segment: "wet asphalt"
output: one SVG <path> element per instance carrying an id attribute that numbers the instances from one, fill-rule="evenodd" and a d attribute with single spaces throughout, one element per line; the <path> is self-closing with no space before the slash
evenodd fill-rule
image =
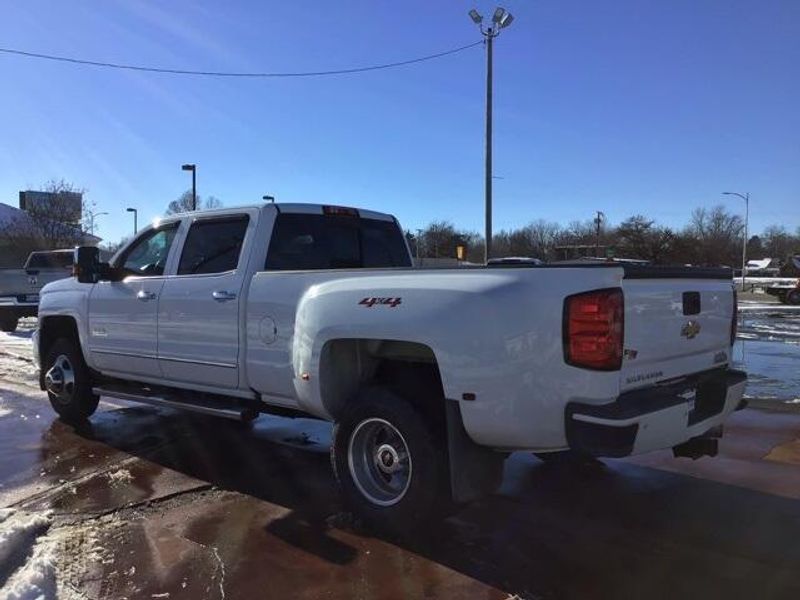
<path id="1" fill-rule="evenodd" d="M 0 340 L 0 507 L 29 512 L 52 511 L 51 536 L 60 532 L 55 572 L 74 590 L 95 599 L 432 598 L 800 598 L 800 413 L 757 409 L 742 410 L 728 422 L 718 458 L 674 459 L 669 452 L 571 467 L 545 465 L 531 455 L 515 454 L 507 461 L 503 488 L 491 497 L 467 507 L 436 527 L 410 532 L 401 539 L 386 539 L 364 530 L 341 508 L 328 460 L 329 426 L 319 421 L 262 417 L 252 426 L 104 399 L 89 425 L 77 429 L 56 419 L 31 375 L 32 366 L 24 360 L 25 334 Z M 9 574 L 0 571 L 0 588 Z"/>

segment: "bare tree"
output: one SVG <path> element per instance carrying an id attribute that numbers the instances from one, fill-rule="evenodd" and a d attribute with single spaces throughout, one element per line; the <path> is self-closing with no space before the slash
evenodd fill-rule
<path id="1" fill-rule="evenodd" d="M 763 235 L 764 251 L 768 257 L 779 259 L 783 261 L 796 251 L 800 251 L 800 246 L 797 239 L 789 233 L 783 225 L 771 225 L 764 230 Z"/>
<path id="2" fill-rule="evenodd" d="M 187 190 L 178 198 L 170 202 L 166 210 L 166 215 L 193 211 L 193 198 L 191 190 Z M 204 210 L 222 207 L 222 202 L 214 196 L 210 196 L 204 199 L 199 194 L 197 197 L 197 210 Z"/>
<path id="3" fill-rule="evenodd" d="M 441 221 L 432 223 L 415 238 L 415 244 L 419 245 L 420 256 L 426 258 L 456 258 L 458 245 L 465 247 L 467 260 L 475 262 L 482 260 L 482 255 L 478 256 L 478 251 L 482 252 L 483 246 L 483 239 L 477 233 L 463 230 L 457 230 L 449 221 Z"/>
<path id="4" fill-rule="evenodd" d="M 740 216 L 729 213 L 721 204 L 710 209 L 700 208 L 694 210 L 686 233 L 697 240 L 697 254 L 694 261 L 710 265 L 736 265 L 742 249 L 742 234 L 744 226 Z"/>
<path id="5" fill-rule="evenodd" d="M 13 248 L 14 253 L 27 256 L 31 251 L 67 248 L 81 244 L 86 239 L 81 220 L 81 214 L 85 216 L 87 204 L 84 200 L 81 210 L 77 210 L 75 194 L 82 194 L 86 191 L 62 179 L 49 181 L 43 185 L 41 191 L 51 194 L 45 202 L 32 202 L 10 222 L 5 224 L 0 234 L 0 244 L 8 248 Z"/>

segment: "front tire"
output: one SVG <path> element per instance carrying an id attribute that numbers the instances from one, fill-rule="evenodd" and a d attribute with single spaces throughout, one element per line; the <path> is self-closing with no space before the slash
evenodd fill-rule
<path id="1" fill-rule="evenodd" d="M 786 295 L 786 304 L 793 305 L 800 305 L 800 290 L 793 290 Z"/>
<path id="2" fill-rule="evenodd" d="M 45 384 L 50 402 L 54 410 L 64 421 L 72 423 L 79 423 L 84 421 L 95 412 L 100 397 L 92 393 L 92 384 L 90 372 L 84 360 L 80 349 L 72 339 L 66 338 L 59 338 L 49 348 L 44 362 L 42 366 L 45 374 Z"/>
<path id="3" fill-rule="evenodd" d="M 419 524 L 443 515 L 451 500 L 444 435 L 436 435 L 434 423 L 407 400 L 386 388 L 373 387 L 365 390 L 352 400 L 341 419 L 334 426 L 331 460 L 346 506 L 371 526 L 395 534 L 407 532 L 411 526 L 417 530 Z"/>

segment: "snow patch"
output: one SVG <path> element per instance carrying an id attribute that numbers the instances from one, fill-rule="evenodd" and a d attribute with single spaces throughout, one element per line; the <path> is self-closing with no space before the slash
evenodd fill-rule
<path id="1" fill-rule="evenodd" d="M 35 513 L 10 510 L 1 510 L 0 515 L 0 572 L 16 569 L 0 589 L 0 597 L 4 600 L 86 600 L 87 596 L 79 591 L 71 581 L 80 582 L 82 576 L 92 564 L 114 562 L 111 553 L 99 545 L 99 529 L 110 524 L 105 519 L 102 524 L 95 520 L 79 524 L 60 527 L 53 526 L 51 512 Z"/>
<path id="2" fill-rule="evenodd" d="M 120 485 L 124 485 L 129 483 L 133 481 L 133 477 L 129 470 L 125 469 L 120 469 L 112 473 L 107 473 L 107 476 L 112 486 Z"/>
<path id="3" fill-rule="evenodd" d="M 13 413 L 13 411 L 9 408 L 0 406 L 0 418 L 9 415 Z"/>
<path id="4" fill-rule="evenodd" d="M 16 563 L 28 556 L 27 560 L 11 575 L 0 590 L 0 596 L 5 600 L 16 600 L 53 599 L 57 598 L 55 576 L 53 565 L 52 547 L 38 541 L 53 522 L 48 512 L 35 514 L 5 510 L 0 528 L 0 571 L 6 571 L 14 567 Z"/>

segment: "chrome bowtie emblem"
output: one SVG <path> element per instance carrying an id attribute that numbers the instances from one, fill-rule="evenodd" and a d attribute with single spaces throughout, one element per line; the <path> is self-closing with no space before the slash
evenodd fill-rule
<path id="1" fill-rule="evenodd" d="M 698 321 L 690 320 L 682 327 L 681 331 L 681 335 L 688 339 L 692 339 L 698 335 L 701 330 L 701 326 Z"/>

